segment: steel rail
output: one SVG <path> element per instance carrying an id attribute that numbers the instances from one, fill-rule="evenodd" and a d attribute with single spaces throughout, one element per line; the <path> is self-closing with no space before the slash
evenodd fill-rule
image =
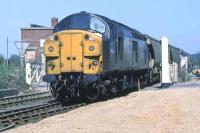
<path id="1" fill-rule="evenodd" d="M 51 94 L 46 94 L 42 95 L 38 95 L 34 97 L 31 97 L 23 99 L 18 99 L 14 101 L 15 100 L 3 102 L 0 102 L 0 110 L 4 109 L 3 110 L 7 109 L 11 107 L 11 108 L 21 105 L 23 105 L 32 104 L 30 103 L 34 104 L 38 102 L 43 102 L 43 103 L 49 100 L 53 99 L 53 98 Z"/>
<path id="2" fill-rule="evenodd" d="M 20 99 L 24 99 L 37 96 L 39 95 L 50 94 L 50 92 L 41 92 L 37 93 L 33 93 L 22 95 L 12 96 L 10 97 L 0 98 L 0 103 L 11 101 L 13 100 L 14 101 Z"/>
<path id="3" fill-rule="evenodd" d="M 46 105 L 56 103 L 57 101 L 56 102 L 54 98 L 53 100 L 50 100 L 44 103 L 37 104 L 33 105 L 30 105 L 25 107 L 17 108 L 9 110 L 5 110 L 0 112 L 0 117 L 3 116 L 16 112 L 23 111 L 34 108 Z"/>
<path id="4" fill-rule="evenodd" d="M 42 119 L 47 117 L 50 116 L 61 113 L 69 111 L 82 106 L 86 105 L 86 103 L 82 103 L 74 105 L 68 106 L 62 106 L 60 103 L 56 102 L 52 102 L 54 103 L 39 106 L 26 109 L 22 110 L 18 110 L 17 112 L 13 112 L 7 113 L 3 115 L 0 116 L 0 131 L 3 131 L 13 127 L 19 126 L 27 123 L 34 122 L 35 122 Z"/>

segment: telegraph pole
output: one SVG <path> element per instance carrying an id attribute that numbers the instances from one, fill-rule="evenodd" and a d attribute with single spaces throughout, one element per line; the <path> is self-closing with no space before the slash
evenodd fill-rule
<path id="1" fill-rule="evenodd" d="M 7 38 L 7 57 L 6 64 L 8 68 L 8 36 Z"/>
<path id="2" fill-rule="evenodd" d="M 21 53 L 20 51 L 21 55 L 21 67 L 24 68 L 24 63 L 23 60 L 24 62 L 24 57 L 22 56 L 24 56 L 23 43 L 21 41 Z"/>

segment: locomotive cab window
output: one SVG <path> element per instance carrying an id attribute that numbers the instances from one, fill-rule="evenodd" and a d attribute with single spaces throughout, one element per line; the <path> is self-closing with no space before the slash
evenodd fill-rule
<path id="1" fill-rule="evenodd" d="M 102 21 L 95 17 L 92 17 L 90 21 L 90 29 L 97 31 L 101 33 L 104 33 L 106 28 L 105 29 L 105 25 Z"/>
<path id="2" fill-rule="evenodd" d="M 73 29 L 87 30 L 88 31 L 97 32 L 103 35 L 108 39 L 110 38 L 110 32 L 109 25 L 102 19 L 97 16 L 89 14 L 79 14 L 77 15 L 73 15 L 62 20 L 59 23 L 54 29 L 54 33 L 57 32 L 64 30 Z"/>
<path id="3" fill-rule="evenodd" d="M 72 21 L 72 26 L 71 27 L 75 29 L 87 29 L 89 26 L 89 16 L 87 15 L 75 15 L 77 16 L 73 16 Z"/>

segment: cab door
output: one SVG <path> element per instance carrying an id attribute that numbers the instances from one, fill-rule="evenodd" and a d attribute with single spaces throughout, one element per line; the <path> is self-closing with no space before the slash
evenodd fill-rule
<path id="1" fill-rule="evenodd" d="M 82 67 L 82 34 L 80 33 L 63 33 L 60 35 L 61 45 L 61 54 L 60 52 L 61 60 L 61 72 L 81 72 L 83 68 Z"/>
<path id="2" fill-rule="evenodd" d="M 63 33 L 60 35 L 61 45 L 60 47 L 61 51 L 60 55 L 61 59 L 61 72 L 71 72 L 71 35 L 66 33 Z"/>
<path id="3" fill-rule="evenodd" d="M 71 37 L 71 71 L 74 72 L 82 72 L 83 68 L 83 62 L 82 64 L 83 60 L 83 50 L 82 46 L 83 46 L 82 34 L 74 33 L 76 34 L 72 34 Z"/>

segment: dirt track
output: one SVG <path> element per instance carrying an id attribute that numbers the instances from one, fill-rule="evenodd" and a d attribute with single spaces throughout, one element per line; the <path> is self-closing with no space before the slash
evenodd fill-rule
<path id="1" fill-rule="evenodd" d="M 154 90 L 135 92 L 131 93 L 125 97 L 117 98 L 102 102 L 92 104 L 85 107 L 80 108 L 67 113 L 55 116 L 48 118 L 36 123 L 23 126 L 8 131 L 6 132 L 19 133 L 50 133 L 48 132 L 57 133 L 72 133 L 76 132 L 97 133 L 120 133 L 124 132 L 137 133 L 200 133 L 200 86 L 196 86 L 189 89 L 189 85 L 185 87 L 176 86 L 171 89 L 159 90 Z M 194 84 L 194 82 L 191 82 L 187 84 Z"/>

